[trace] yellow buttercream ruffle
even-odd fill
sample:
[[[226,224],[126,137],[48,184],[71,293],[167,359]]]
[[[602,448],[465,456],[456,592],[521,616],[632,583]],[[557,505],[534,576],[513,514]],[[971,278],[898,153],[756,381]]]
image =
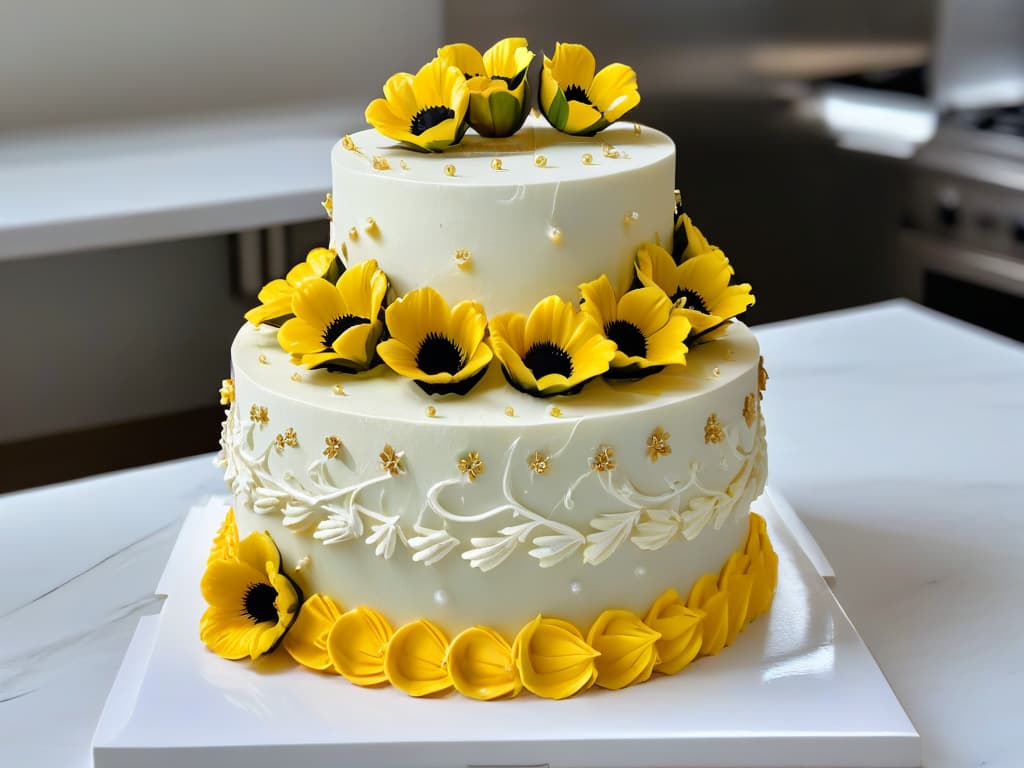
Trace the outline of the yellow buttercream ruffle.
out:
[[[490,700],[518,695],[523,686],[515,665],[511,647],[497,631],[491,628],[478,626],[468,628],[455,637],[448,648],[447,664],[455,689],[465,696],[479,700]]]
[[[684,605],[675,589],[668,589],[655,601],[644,620],[646,624],[660,634],[656,647],[660,660],[654,667],[655,671],[665,675],[675,674],[688,665],[697,655],[700,650],[703,638],[703,626],[704,612]]]
[[[636,683],[644,682],[650,678],[656,664],[660,661],[656,643],[662,638],[659,632],[644,623],[641,618],[626,610],[612,609],[602,613],[590,628],[586,641],[599,655],[594,661],[597,671],[596,684],[607,689],[617,690]]]
[[[539,615],[519,632],[512,646],[512,654],[524,686],[533,693],[544,698],[563,699],[589,688],[595,683],[598,674],[594,659],[600,654],[586,643],[581,632],[571,623],[560,619],[543,617]]]
[[[317,593],[310,596],[303,604],[298,617],[283,641],[283,647],[296,662],[308,668],[320,671],[334,670],[327,646],[327,641],[330,631],[344,611],[329,597]]]
[[[388,645],[384,663],[388,682],[411,696],[417,697],[440,693],[449,689],[453,684],[445,663],[445,657],[449,643],[443,632],[431,622],[425,619],[418,619],[399,628],[392,637]]]
[[[341,615],[335,622],[327,637],[327,652],[336,671],[350,681],[361,686],[377,685],[388,681],[385,665],[386,650],[393,633],[391,626],[379,612],[365,606],[360,606]]]

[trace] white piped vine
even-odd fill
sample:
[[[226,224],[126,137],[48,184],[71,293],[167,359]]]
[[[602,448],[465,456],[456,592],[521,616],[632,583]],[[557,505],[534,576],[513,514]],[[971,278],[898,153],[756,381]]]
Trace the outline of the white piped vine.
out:
[[[711,490],[700,485],[701,464],[692,461],[686,481],[666,479],[667,489],[661,494],[643,494],[617,466],[603,472],[591,467],[571,484],[558,505],[546,514],[520,501],[512,485],[513,467],[526,464],[531,450],[520,450],[521,438],[516,438],[506,450],[501,477],[502,503],[476,514],[463,514],[450,510],[443,501],[444,491],[468,482],[463,475],[444,479],[429,488],[423,505],[410,531],[400,524],[401,515],[385,513],[387,482],[396,476],[381,468],[381,474],[350,485],[338,486],[329,475],[328,458],[320,457],[308,467],[302,481],[289,471],[275,478],[269,465],[275,442],[257,453],[253,439],[262,422],[240,425],[235,404],[226,413],[217,461],[238,504],[249,505],[258,514],[280,513],[285,526],[297,532],[314,526],[313,536],[327,546],[362,539],[380,558],[391,559],[401,544],[415,562],[433,566],[454,552],[484,573],[495,569],[522,547],[546,569],[580,553],[584,562],[595,566],[603,562],[628,541],[641,550],[655,551],[678,539],[694,540],[709,524],[720,530],[736,512],[745,513],[764,488],[766,461],[764,424],[758,407],[750,446],[743,447],[740,429],[726,426],[722,449],[738,463],[738,469],[723,491]],[[560,509],[573,510],[577,488],[593,475],[604,493],[625,511],[599,514],[590,521],[584,532],[552,518]],[[456,534],[459,527],[504,518],[505,523],[490,536],[470,536],[467,546]],[[555,463],[569,447],[581,422],[575,423],[565,444],[546,458]],[[378,492],[372,502],[367,491],[376,485]],[[682,496],[696,490],[683,506]]]

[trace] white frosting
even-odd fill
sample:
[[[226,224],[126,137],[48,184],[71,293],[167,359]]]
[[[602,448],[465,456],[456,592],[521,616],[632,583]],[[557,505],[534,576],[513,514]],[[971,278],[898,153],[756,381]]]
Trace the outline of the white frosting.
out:
[[[666,243],[671,242],[675,153],[671,139],[654,129],[642,127],[638,135],[631,124],[618,124],[589,139],[560,134],[541,119],[530,119],[520,132],[508,139],[490,140],[469,133],[458,147],[438,155],[420,154],[396,147],[394,143],[371,129],[351,135],[357,151],[347,150],[340,141],[332,150],[334,229],[338,249],[344,242],[350,264],[376,258],[399,295],[428,284],[452,303],[469,298],[481,302],[490,316],[507,311],[528,312],[537,301],[553,293],[575,301],[579,284],[606,273],[618,290],[625,290],[631,278],[633,259],[639,243],[657,238]],[[457,251],[469,251],[470,263],[461,269],[454,256]],[[389,170],[374,169],[374,156],[386,159]],[[603,144],[613,145],[617,157],[604,156]],[[544,168],[535,164],[539,155],[547,159]],[[492,168],[494,158],[501,159],[501,170]],[[449,164],[456,170],[451,177],[444,172]],[[583,163],[584,153],[592,156],[592,164]],[[368,217],[376,221],[376,227],[367,228]],[[348,234],[353,226],[358,234],[354,240]]]
[[[744,325],[733,323],[721,339],[693,348],[687,367],[672,367],[639,382],[592,382],[578,395],[548,400],[533,399],[507,386],[496,363],[468,397],[429,398],[411,382],[381,368],[360,377],[304,371],[299,382],[272,329],[242,328],[232,348],[236,401],[225,429],[225,462],[241,531],[270,530],[288,563],[312,555],[300,573],[306,589],[325,592],[346,606],[371,605],[397,624],[426,616],[452,633],[472,624],[490,625],[510,635],[538,613],[565,618],[584,627],[606,608],[619,607],[641,612],[668,586],[685,593],[701,574],[716,570],[743,541],[750,502],[762,491],[765,472],[763,430],[759,408],[749,425],[743,403],[757,401],[758,345]],[[646,450],[648,437],[659,427],[669,434],[670,453],[652,461]],[[486,466],[473,482],[459,472],[458,460],[475,450]],[[400,455],[403,472],[394,476],[383,470],[378,456],[387,443]],[[602,447],[611,447],[616,466],[611,472],[595,472],[590,461]],[[526,460],[537,450],[550,459],[547,474],[533,473]],[[711,413],[722,426],[722,441],[708,443],[704,429]],[[323,454],[331,435],[345,445],[333,459]],[[267,408],[267,423],[253,422],[248,415],[253,405]]]

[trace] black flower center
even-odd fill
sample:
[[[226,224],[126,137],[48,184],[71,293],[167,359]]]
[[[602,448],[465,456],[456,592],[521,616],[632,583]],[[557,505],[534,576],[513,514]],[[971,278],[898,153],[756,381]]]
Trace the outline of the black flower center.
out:
[[[688,239],[685,226],[680,226],[674,233],[672,254],[675,262],[678,264],[682,263],[683,259],[682,257],[688,246]]]
[[[573,364],[570,355],[563,349],[551,342],[545,341],[534,344],[523,357],[523,362],[531,371],[534,376],[538,380],[544,376],[553,373],[568,378],[573,374]]]
[[[277,622],[278,618],[277,610],[274,604],[278,594],[276,590],[268,583],[258,582],[249,585],[243,600],[243,611],[254,623]]]
[[[625,320],[615,320],[605,326],[605,335],[610,339],[615,342],[619,350],[629,357],[646,357],[647,347],[647,339],[637,326]]]
[[[417,367],[425,373],[431,375],[441,373],[455,374],[465,366],[465,353],[457,344],[450,339],[440,334],[431,332],[422,341],[416,356]]]
[[[680,288],[671,298],[674,303],[685,297],[685,308],[695,310],[705,314],[711,314],[709,309],[703,297],[697,292],[688,288]]]
[[[592,106],[592,102],[588,97],[585,89],[577,84],[572,84],[565,88],[564,94],[567,101],[576,101]]]
[[[454,118],[455,114],[451,108],[442,105],[423,108],[413,116],[410,125],[410,131],[413,135],[418,136],[446,120]]]
[[[354,315],[349,314],[335,318],[324,331],[322,338],[325,348],[330,349],[335,341],[348,329],[358,325],[369,323],[369,319]]]

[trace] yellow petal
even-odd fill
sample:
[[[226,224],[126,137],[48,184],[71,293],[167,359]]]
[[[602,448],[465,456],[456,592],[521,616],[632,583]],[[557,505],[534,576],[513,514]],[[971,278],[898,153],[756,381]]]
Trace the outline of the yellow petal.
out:
[[[292,309],[296,316],[315,328],[326,329],[333,320],[349,313],[338,289],[328,281],[319,278],[306,281],[295,289],[292,302]]]
[[[676,590],[670,588],[656,600],[645,618],[645,623],[661,635],[656,645],[660,661],[654,668],[657,672],[664,674],[675,674],[687,666],[697,655],[701,647],[704,612],[684,606]]]
[[[396,141],[417,141],[416,137],[410,133],[409,129],[411,124],[412,114],[406,115],[404,111],[400,113],[383,98],[377,98],[368,105],[365,111],[365,120],[381,134]]]
[[[481,343],[477,347],[473,354],[469,359],[461,370],[453,377],[453,381],[462,381],[473,376],[489,364],[492,359],[493,355],[491,348],[486,343]]]
[[[387,681],[384,660],[388,643],[393,633],[392,629],[384,617],[372,608],[360,606],[341,615],[334,624],[327,637],[327,652],[336,671],[350,681],[361,686],[377,685]]]
[[[452,309],[450,315],[450,323],[446,331],[449,336],[463,351],[468,358],[472,356],[482,341],[486,331],[487,321],[483,306],[479,303],[474,301],[461,301]]]
[[[418,349],[423,339],[431,332],[450,337],[451,311],[447,302],[435,289],[427,286],[412,291],[392,303],[385,312],[385,320],[391,337],[402,342],[412,349]]]
[[[550,72],[564,92],[571,85],[577,85],[585,91],[589,88],[594,78],[596,63],[593,55],[588,48],[580,44],[564,43],[556,43],[555,53],[550,62]]]
[[[686,363],[687,347],[684,343],[691,330],[690,322],[682,311],[674,310],[665,326],[647,339],[647,360],[653,365],[682,365]]]
[[[437,57],[447,66],[457,67],[467,78],[478,76],[487,76],[488,71],[485,65],[484,59],[476,48],[466,43],[456,43],[444,46],[437,50]]]
[[[290,656],[298,663],[308,668],[321,671],[334,670],[327,649],[327,637],[334,624],[342,614],[340,607],[329,597],[316,592],[303,602],[298,616],[283,640],[283,646]]]
[[[618,302],[618,318],[630,323],[639,329],[645,338],[649,338],[655,334],[667,324],[673,309],[672,303],[661,289],[656,287],[644,287],[626,292]]]
[[[568,118],[563,129],[565,133],[574,134],[581,134],[589,131],[596,123],[602,119],[602,113],[594,107],[571,99],[568,103]]]
[[[272,572],[280,569],[281,556],[277,547],[270,535],[265,532],[253,532],[240,541],[238,551],[239,561],[262,573]]]
[[[581,325],[580,332],[570,340],[569,349],[573,364],[573,373],[566,383],[569,388],[607,372],[617,350],[615,343],[603,336],[600,329],[589,320],[585,326]],[[555,374],[552,374],[541,379],[538,383],[544,388],[544,380]]]
[[[698,292],[708,304],[709,313],[716,314],[714,306],[716,300],[729,284],[733,270],[724,254],[719,249],[684,261],[676,269],[676,283],[679,288],[685,288]]]
[[[577,311],[572,304],[563,300],[558,296],[553,295],[543,299],[534,307],[526,321],[524,339],[525,348],[524,353],[537,344],[543,342],[550,342],[561,348],[565,349],[577,325]]]
[[[531,371],[523,364],[522,357],[525,353],[525,336],[526,318],[518,313],[503,313],[491,318],[489,325],[491,336],[491,345],[495,356],[506,370],[508,375],[524,389],[536,390],[537,382]]]
[[[592,84],[587,90],[588,98],[604,115],[605,121],[614,122],[639,103],[640,97],[637,88],[636,74],[632,68],[620,63],[613,63],[603,68],[594,76]]]
[[[369,368],[377,342],[382,331],[382,324],[376,320],[370,323],[364,323],[352,326],[339,336],[332,344],[332,349],[336,357],[358,370],[364,370]]]
[[[414,77],[411,73],[401,72],[393,75],[384,83],[383,90],[385,102],[393,116],[407,126],[412,117],[418,112],[421,106],[416,97],[414,86]]]
[[[648,680],[658,659],[656,644],[662,635],[649,627],[637,616],[629,611],[613,609],[604,611],[595,621],[587,634],[587,643],[601,655],[594,661],[598,673],[596,684],[607,689],[616,690]]]
[[[740,552],[734,552],[726,562],[719,579],[719,588],[728,595],[728,631],[725,645],[729,646],[734,642],[739,633],[745,626],[748,620],[747,616],[753,583],[753,578],[746,573],[750,563],[750,557]]]
[[[636,274],[641,283],[645,286],[653,286],[658,287],[669,296],[673,295],[677,289],[676,270],[676,265],[670,254],[658,245],[648,242],[643,242],[638,248],[636,260]]]
[[[391,684],[409,695],[418,697],[442,692],[452,687],[452,682],[444,663],[448,642],[442,631],[427,619],[418,619],[399,628],[389,642],[385,656],[385,672]]]
[[[259,570],[236,560],[215,560],[209,563],[200,581],[201,592],[206,602],[211,606],[235,611],[241,615],[244,598],[251,585],[259,583],[267,583],[265,568],[261,566]]]
[[[407,378],[417,379],[424,374],[419,368],[416,359],[417,355],[415,351],[399,340],[392,338],[377,344],[377,353],[388,367],[396,373]]]
[[[526,38],[520,37],[510,37],[499,41],[492,46],[483,54],[482,61],[486,74],[492,77],[497,76],[512,79],[529,66],[533,58],[534,54],[528,50],[528,44]]]
[[[298,317],[293,317],[282,325],[278,330],[277,336],[278,342],[283,350],[292,354],[302,355],[321,351],[325,349],[324,340],[324,334],[327,326],[315,326]]]
[[[585,642],[582,635],[576,627],[566,621],[538,616],[519,632],[513,644],[512,652],[524,686],[534,694],[545,698],[562,699],[571,696],[592,686],[597,678],[597,671],[594,660],[599,654]]]
[[[579,309],[589,316],[602,328],[618,318],[618,306],[615,295],[615,290],[606,275],[602,274],[599,278],[579,286],[582,301]]]
[[[540,83],[539,104],[546,116],[549,113],[551,105],[560,91],[560,87],[558,82],[554,77],[548,64],[551,61],[545,57],[545,65],[542,70],[541,74]]]
[[[325,277],[337,263],[337,253],[332,249],[319,247],[310,250],[307,254],[305,262],[298,264],[289,271],[289,280],[297,285],[313,277]],[[302,267],[307,268],[302,271]],[[306,273],[308,269],[308,278]]]
[[[250,656],[250,650],[261,631],[261,626],[253,623],[235,607],[227,608],[212,606],[205,610],[200,620],[200,639],[210,650],[225,659],[237,660]]]
[[[705,574],[694,584],[687,601],[687,607],[705,612],[700,656],[716,655],[724,648],[729,631],[728,610],[728,595],[718,590],[716,574]]]
[[[207,562],[208,565],[215,560],[222,559],[232,560],[237,558],[238,554],[239,536],[233,508],[229,508],[221,525],[213,541]]]
[[[695,225],[687,214],[681,213],[676,222],[674,239],[678,239],[682,230],[682,237],[686,242],[686,246],[678,256],[683,260],[712,251],[716,248],[711,245],[699,228]],[[676,243],[673,242],[673,253],[676,253]]]
[[[447,664],[455,688],[465,696],[479,700],[491,700],[503,697],[514,697],[522,690],[522,684],[516,671],[511,647],[494,629],[479,626],[466,629],[453,639],[447,652]]]
[[[456,67],[448,65],[438,57],[422,66],[413,79],[413,90],[420,108],[442,105],[450,107],[455,113],[455,123],[461,123],[468,103],[469,93],[463,73]]]
[[[327,321],[344,314],[350,314],[371,319],[375,319],[387,290],[387,276],[379,269],[376,260],[371,259],[354,266],[343,273],[337,284],[337,291],[341,298],[340,304],[344,310]],[[297,308],[295,314],[305,317]]]

